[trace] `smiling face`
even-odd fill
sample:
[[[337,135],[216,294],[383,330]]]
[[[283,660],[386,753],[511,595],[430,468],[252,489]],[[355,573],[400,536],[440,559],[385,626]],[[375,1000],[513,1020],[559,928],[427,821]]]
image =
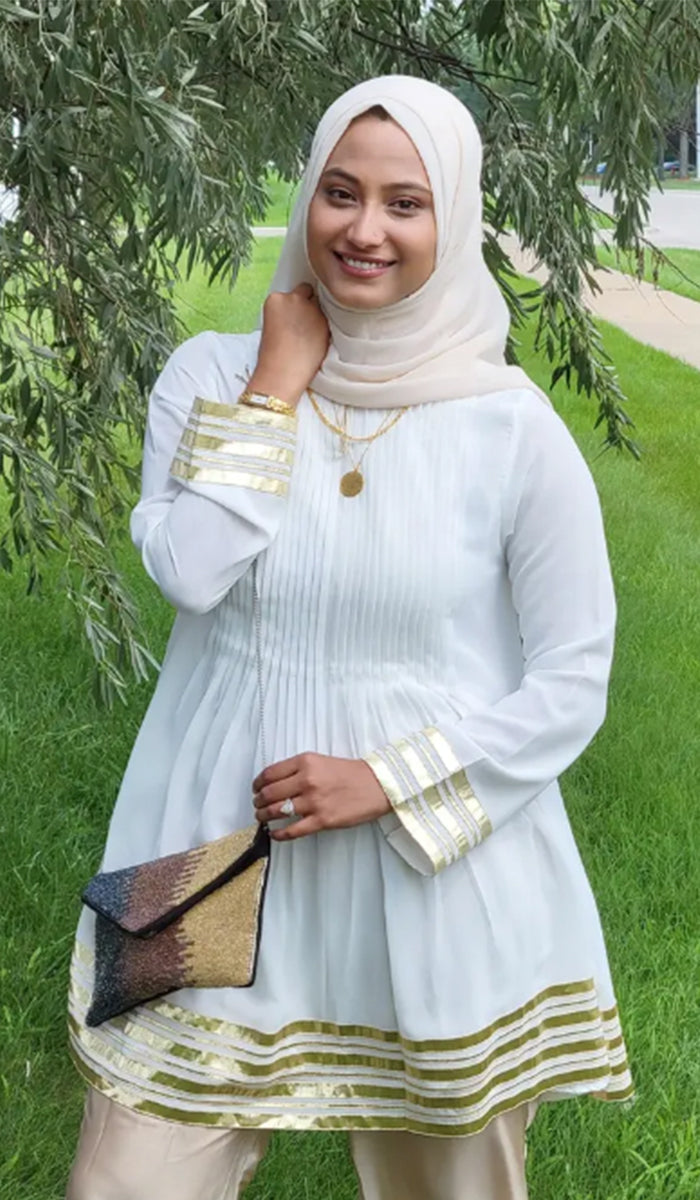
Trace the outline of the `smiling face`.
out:
[[[307,247],[309,260],[314,273],[338,302],[349,308],[378,308],[391,305],[418,290],[434,270],[437,236],[432,194],[424,166],[412,141],[396,122],[373,115],[363,115],[352,122],[329,156],[309,208],[307,224]]]

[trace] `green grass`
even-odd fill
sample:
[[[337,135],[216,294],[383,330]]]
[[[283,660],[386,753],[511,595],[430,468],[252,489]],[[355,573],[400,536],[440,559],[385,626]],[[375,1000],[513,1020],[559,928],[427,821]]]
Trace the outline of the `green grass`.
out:
[[[217,281],[212,287],[208,284],[204,268],[200,265],[194,268],[189,280],[183,282],[176,287],[175,294],[177,314],[191,332],[213,328],[221,332],[249,332],[256,328],[259,314],[282,244],[282,238],[264,237],[256,241],[251,263],[241,268],[236,284],[232,290]]]
[[[268,179],[267,188],[270,200],[263,225],[271,227],[287,226],[291,213],[291,209],[298,190],[298,184],[291,184],[284,181],[275,173],[271,173]]]
[[[700,186],[700,181],[693,177],[682,178],[668,176],[661,181],[661,190],[697,190]],[[601,176],[590,175],[581,179],[581,183],[590,186],[600,186]],[[660,189],[653,183],[650,189],[653,194]]]
[[[600,229],[615,229],[615,221],[610,215],[603,211],[597,209],[592,212],[593,224]]]
[[[644,251],[642,278],[653,283],[660,288],[680,294],[696,301],[700,301],[700,251],[687,249],[663,249],[669,263],[660,264],[656,278],[654,274],[654,260],[650,251]],[[598,249],[598,259],[601,265],[632,275],[637,275],[637,257],[602,245]]]
[[[681,178],[668,177],[662,181],[662,190],[696,190],[700,189],[700,180],[691,177],[680,179]]]
[[[645,453],[643,462],[598,452],[600,433],[591,431],[593,405],[557,387],[555,401],[592,465],[602,499],[619,602],[619,633],[607,724],[583,759],[568,774],[563,784],[572,821],[600,904],[639,1094],[631,1110],[587,1101],[546,1106],[534,1125],[529,1162],[532,1200],[697,1200],[700,1195],[700,1013],[698,994],[700,886],[700,807],[696,802],[698,643],[697,579],[700,514],[696,464],[700,447],[698,373],[606,326],[605,340],[618,366]],[[0,980],[1,1200],[61,1200],[78,1125],[82,1088],[67,1057],[64,995],[80,889],[98,863],[110,810],[153,685],[134,687],[127,706],[110,713],[96,710],[90,692],[91,666],[59,588],[60,562],[48,565],[42,596],[25,599],[21,572],[0,579],[0,834],[4,855]],[[246,1200],[354,1200],[355,1187],[342,1135],[277,1136]],[[260,242],[240,296],[192,282],[178,293],[192,328],[248,328],[263,296],[276,251],[274,243]],[[113,533],[116,551],[139,603],[156,654],[164,649],[173,613],[150,583],[123,528]],[[526,366],[546,386],[548,371],[525,346]]]

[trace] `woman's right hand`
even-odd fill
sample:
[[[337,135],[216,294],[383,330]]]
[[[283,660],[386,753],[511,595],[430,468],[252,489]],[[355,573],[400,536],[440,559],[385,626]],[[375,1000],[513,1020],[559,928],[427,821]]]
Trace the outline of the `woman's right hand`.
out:
[[[252,391],[272,395],[293,405],[297,404],[304,391],[319,369],[327,353],[330,340],[330,329],[311,285],[302,282],[289,293],[273,292],[267,298],[263,307],[263,323],[257,364],[247,384]]]

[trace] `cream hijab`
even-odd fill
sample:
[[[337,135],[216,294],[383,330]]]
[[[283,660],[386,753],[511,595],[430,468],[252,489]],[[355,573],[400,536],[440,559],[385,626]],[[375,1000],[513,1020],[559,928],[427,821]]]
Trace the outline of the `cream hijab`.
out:
[[[504,351],[509,322],[507,306],[483,259],[480,186],[481,142],[473,119],[461,102],[443,88],[421,79],[395,75],[368,80],[350,89],[331,105],[319,123],[271,288],[275,291],[288,291],[301,282],[312,282],[331,329],[330,351],[311,385],[322,395],[338,403],[367,408],[392,408],[526,387],[541,394],[522,369],[505,364]],[[326,161],[352,120],[374,105],[381,105],[411,138],[423,162],[433,192],[437,229],[436,269],[418,291],[392,305],[369,311],[340,306],[313,274],[306,252],[306,216]]]

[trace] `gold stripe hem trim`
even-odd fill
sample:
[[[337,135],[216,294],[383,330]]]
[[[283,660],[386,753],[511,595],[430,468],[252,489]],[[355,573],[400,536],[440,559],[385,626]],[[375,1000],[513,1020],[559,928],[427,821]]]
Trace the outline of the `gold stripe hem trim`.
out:
[[[557,1088],[605,1079],[608,1072],[595,1070],[562,1072],[545,1079],[494,1105],[474,1121],[458,1123],[443,1123],[420,1121],[409,1116],[349,1115],[330,1116],[270,1113],[258,1116],[232,1111],[216,1113],[184,1109],[153,1101],[137,1100],[129,1090],[115,1085],[89,1067],[72,1047],[72,1056],[77,1070],[90,1085],[132,1110],[184,1124],[231,1128],[313,1129],[393,1129],[433,1135],[454,1136],[478,1133],[494,1117]],[[633,1098],[634,1089],[631,1084],[620,1090],[591,1091],[597,1099],[619,1102]]]
[[[495,1046],[478,1061],[465,1065],[448,1064],[421,1068],[401,1058],[384,1058],[377,1054],[364,1054],[351,1050],[340,1053],[319,1047],[283,1054],[272,1062],[263,1064],[253,1063],[224,1051],[209,1052],[182,1045],[166,1037],[137,1027],[131,1040],[139,1047],[146,1047],[165,1057],[192,1063],[204,1070],[214,1068],[219,1075],[225,1071],[231,1077],[265,1079],[308,1066],[363,1070],[429,1083],[470,1080],[484,1074],[501,1059],[506,1059],[533,1042],[538,1043],[538,1054],[566,1052],[578,1053],[584,1049],[612,1051],[613,1047],[603,1034],[596,1037],[586,1036],[585,1028],[574,1031],[573,1026],[599,1023],[599,1015],[594,1009],[581,1013],[557,1014],[544,1018],[535,1026],[516,1037]],[[99,1040],[74,1017],[69,1016],[69,1026],[76,1040],[84,1045],[89,1054],[92,1041]],[[132,1059],[115,1050],[115,1065],[127,1069]],[[563,1036],[577,1037],[577,1041],[566,1043],[551,1040],[560,1029]],[[99,1043],[98,1052],[109,1058],[107,1046]],[[216,1084],[203,1090],[219,1091]]]
[[[276,1031],[266,1032],[187,1010],[166,1000],[156,1001],[142,1007],[139,1011],[196,1029],[223,1035],[233,1040],[247,1042],[263,1047],[273,1047],[292,1037],[305,1034],[341,1038],[364,1039],[397,1046],[409,1053],[436,1053],[457,1051],[479,1045],[497,1032],[533,1013],[541,1005],[550,1000],[570,997],[579,1004],[588,1000],[605,1024],[619,1020],[616,1006],[600,1011],[595,1007],[596,991],[594,980],[590,979],[552,985],[542,990],[524,1004],[496,1019],[483,1029],[464,1037],[417,1040],[404,1037],[397,1031],[384,1030],[369,1026],[310,1020],[291,1021]],[[94,960],[90,951],[80,943],[76,943],[75,957],[90,967]]]

